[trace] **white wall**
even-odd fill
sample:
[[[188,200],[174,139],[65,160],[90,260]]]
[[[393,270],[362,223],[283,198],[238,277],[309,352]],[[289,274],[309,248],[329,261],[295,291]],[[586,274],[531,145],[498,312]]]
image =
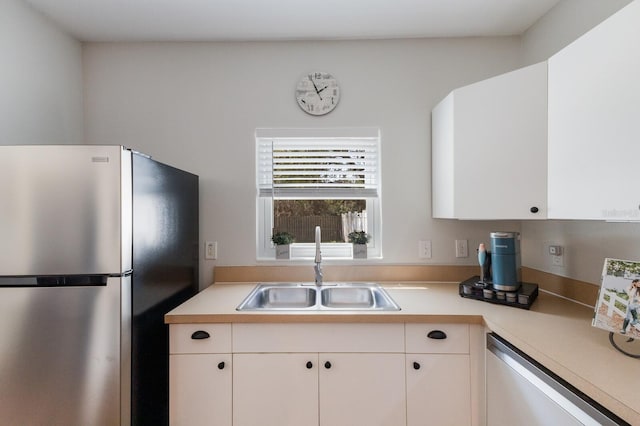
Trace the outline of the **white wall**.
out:
[[[519,230],[519,223],[463,222],[431,219],[430,197],[430,113],[433,106],[453,88],[517,68],[520,61],[520,39],[510,38],[405,40],[387,41],[213,43],[136,43],[112,44],[90,43],[84,46],[86,141],[96,144],[119,143],[152,155],[156,159],[196,173],[201,177],[201,240],[218,240],[219,257],[217,261],[201,261],[202,285],[210,282],[214,265],[254,265],[256,239],[254,149],[254,129],[260,127],[304,127],[379,126],[382,134],[383,263],[404,264],[427,263],[418,258],[418,239],[433,240],[433,257],[428,263],[476,263],[473,249],[481,241],[488,243],[488,232],[495,230]],[[313,117],[300,110],[294,99],[295,82],[304,74],[317,69],[332,72],[342,84],[341,104],[326,117]],[[456,260],[453,241],[457,238],[469,239],[472,257]]]
[[[610,223],[591,221],[548,221],[536,222],[522,222],[522,262],[526,266],[593,283],[598,285],[605,257],[635,260],[640,260],[640,223]],[[551,56],[618,10],[630,3],[630,0],[563,0],[523,35],[523,56],[525,64],[535,63]],[[552,266],[546,250],[549,244],[559,244],[565,248],[564,267]]]
[[[522,37],[524,66],[545,60],[582,35],[630,2],[632,0],[562,0],[556,6],[533,25]]]
[[[60,30],[40,14],[34,11],[21,0],[1,0],[0,8],[0,145],[45,143],[50,144],[66,144],[81,143],[83,134],[82,79],[81,44]]]

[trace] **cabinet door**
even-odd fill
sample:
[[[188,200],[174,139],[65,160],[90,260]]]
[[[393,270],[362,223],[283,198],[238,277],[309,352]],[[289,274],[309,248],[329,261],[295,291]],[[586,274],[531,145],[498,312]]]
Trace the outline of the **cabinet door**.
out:
[[[404,375],[404,354],[352,353],[320,353],[320,426],[351,426],[356,425],[379,426],[397,426],[406,424],[405,382]]]
[[[637,110],[640,103],[640,56],[637,52],[640,41],[640,1],[631,3],[549,59],[549,218],[563,219],[640,220],[640,195],[638,191],[638,159],[640,155],[640,115]]]
[[[471,425],[470,369],[469,356],[464,354],[406,354],[407,393],[407,426],[423,426],[427,425],[442,426],[450,425],[454,426]]]
[[[292,353],[247,353],[233,355],[234,368],[233,381],[233,426],[285,426],[318,425],[318,354]]]
[[[546,219],[547,179],[547,65],[545,61],[454,90],[449,96],[434,108],[432,115],[432,158],[433,216],[437,218],[482,219]]]
[[[170,358],[170,425],[175,426],[194,426],[203,425],[232,426],[232,387],[231,354],[172,354]]]

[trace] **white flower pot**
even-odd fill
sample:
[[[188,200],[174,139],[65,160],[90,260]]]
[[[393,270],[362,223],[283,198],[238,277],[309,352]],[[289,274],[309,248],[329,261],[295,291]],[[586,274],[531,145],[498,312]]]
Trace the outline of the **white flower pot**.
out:
[[[290,259],[290,246],[291,245],[288,244],[284,245],[276,245],[275,247],[276,255],[276,259]]]
[[[353,244],[353,258],[356,259],[366,259],[367,257],[367,245],[365,244]]]

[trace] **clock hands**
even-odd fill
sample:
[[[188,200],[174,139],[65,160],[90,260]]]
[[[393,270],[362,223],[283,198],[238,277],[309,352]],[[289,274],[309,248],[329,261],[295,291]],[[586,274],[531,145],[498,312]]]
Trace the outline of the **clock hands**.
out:
[[[320,90],[319,91],[315,83],[310,75],[309,76],[309,80],[311,81],[314,88],[316,92],[320,99],[321,100],[323,100],[321,94],[320,96],[320,92],[325,89],[326,89],[326,87]]]

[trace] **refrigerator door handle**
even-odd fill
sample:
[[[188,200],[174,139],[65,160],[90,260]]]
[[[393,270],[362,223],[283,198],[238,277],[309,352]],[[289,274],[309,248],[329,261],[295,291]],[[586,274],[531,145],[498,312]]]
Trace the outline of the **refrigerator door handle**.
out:
[[[55,275],[51,276],[21,276],[17,277],[5,276],[0,276],[0,288],[25,287],[74,287],[97,286],[106,286],[109,276],[105,275]]]

